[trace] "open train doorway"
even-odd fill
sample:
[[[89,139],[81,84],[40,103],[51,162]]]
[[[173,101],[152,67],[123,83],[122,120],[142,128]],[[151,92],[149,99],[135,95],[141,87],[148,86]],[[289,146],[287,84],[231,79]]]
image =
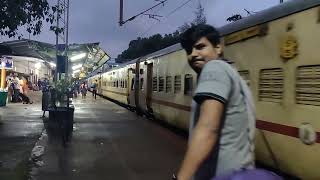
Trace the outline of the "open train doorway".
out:
[[[152,106],[151,108],[152,102],[152,85],[153,69],[153,63],[149,63],[151,64],[147,64],[147,79],[146,96],[146,101],[147,111],[151,113],[153,113]]]

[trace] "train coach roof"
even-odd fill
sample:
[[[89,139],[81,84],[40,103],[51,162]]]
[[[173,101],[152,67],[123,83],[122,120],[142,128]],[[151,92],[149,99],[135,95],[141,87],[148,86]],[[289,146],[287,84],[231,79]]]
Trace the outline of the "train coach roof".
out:
[[[129,64],[133,64],[138,60],[136,59],[134,60],[133,60],[123,63],[120,64],[116,67],[114,67],[110,69],[105,70],[104,72],[107,72],[115,70],[120,69],[128,65]]]
[[[315,7],[320,5],[320,0],[291,0],[293,1],[286,2],[268,9],[262,11],[255,14],[239,20],[237,21],[218,28],[220,32],[221,36],[223,36],[242,30],[256,25],[261,24],[275,20],[279,18],[287,16],[304,10]]]
[[[154,58],[158,57],[174,52],[182,49],[181,45],[179,44],[181,43],[177,43],[177,44],[172,45],[168,47],[155,52],[142,57],[140,60],[141,61],[143,61],[149,58]]]

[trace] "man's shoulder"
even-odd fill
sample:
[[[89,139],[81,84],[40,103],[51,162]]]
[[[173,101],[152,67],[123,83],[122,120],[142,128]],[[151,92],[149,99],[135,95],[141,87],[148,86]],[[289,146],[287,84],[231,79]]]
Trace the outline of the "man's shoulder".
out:
[[[203,69],[200,75],[200,81],[213,80],[224,79],[228,77],[229,75],[228,71],[229,65],[224,62],[221,60],[212,60],[207,63],[206,64]]]
[[[217,60],[212,60],[208,62],[205,66],[212,66],[222,68],[227,68],[231,66],[228,62],[225,61],[220,59],[215,59]]]

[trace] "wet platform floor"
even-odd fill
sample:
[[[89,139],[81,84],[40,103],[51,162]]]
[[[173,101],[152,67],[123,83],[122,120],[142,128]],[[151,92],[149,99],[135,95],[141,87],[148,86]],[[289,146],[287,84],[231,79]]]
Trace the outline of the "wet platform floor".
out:
[[[32,105],[34,112],[24,113],[27,120],[31,115],[36,116],[35,122],[38,129],[40,125],[44,130],[41,135],[41,138],[33,145],[42,151],[38,157],[34,158],[29,174],[33,180],[86,180],[90,179],[95,180],[147,180],[151,179],[156,180],[170,179],[172,173],[176,172],[181,161],[186,147],[186,138],[182,137],[163,127],[158,124],[139,116],[132,112],[99,96],[96,100],[91,97],[89,93],[86,99],[76,98],[73,103],[75,107],[74,120],[74,129],[71,140],[65,149],[62,145],[61,140],[58,134],[47,132],[43,122],[40,121],[39,117],[42,113],[36,108],[42,108],[38,105]],[[45,123],[49,119],[44,119]],[[41,132],[37,131],[34,134]]]

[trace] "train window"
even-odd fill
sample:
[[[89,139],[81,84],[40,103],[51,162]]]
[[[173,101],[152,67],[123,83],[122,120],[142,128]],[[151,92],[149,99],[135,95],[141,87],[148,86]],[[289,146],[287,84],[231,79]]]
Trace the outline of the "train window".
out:
[[[193,76],[191,74],[187,74],[185,75],[184,88],[184,94],[188,95],[192,95],[193,85]]]
[[[144,84],[144,79],[142,77],[140,80],[140,89],[143,90],[144,89],[144,85],[143,82]]]
[[[249,71],[247,70],[241,70],[243,71],[239,71],[240,76],[242,77],[245,82],[246,80],[247,85],[250,86],[250,80]]]
[[[320,80],[319,82],[320,76],[320,65],[313,65],[311,66],[301,66],[297,68],[296,87],[296,103],[299,104],[304,104],[309,105],[320,106]]]
[[[174,77],[174,93],[177,93],[181,91],[181,75],[178,75]]]
[[[157,90],[157,77],[153,77],[152,84],[152,88],[155,93]]]
[[[142,69],[140,69],[140,74],[143,74],[144,72],[144,70]]]
[[[119,80],[117,80],[116,83],[116,87],[119,87]]]
[[[260,72],[259,91],[259,99],[260,101],[271,102],[280,103],[282,100],[283,96],[283,92],[284,78],[283,69],[279,68],[276,68],[272,69],[262,69]]]
[[[163,92],[164,90],[164,77],[159,77],[159,92]]]
[[[172,77],[171,76],[167,76],[166,79],[166,93],[170,93],[172,90],[172,79],[171,81]]]
[[[116,81],[113,82],[113,87],[116,87]]]
[[[125,88],[127,88],[128,87],[127,80],[125,80]]]

